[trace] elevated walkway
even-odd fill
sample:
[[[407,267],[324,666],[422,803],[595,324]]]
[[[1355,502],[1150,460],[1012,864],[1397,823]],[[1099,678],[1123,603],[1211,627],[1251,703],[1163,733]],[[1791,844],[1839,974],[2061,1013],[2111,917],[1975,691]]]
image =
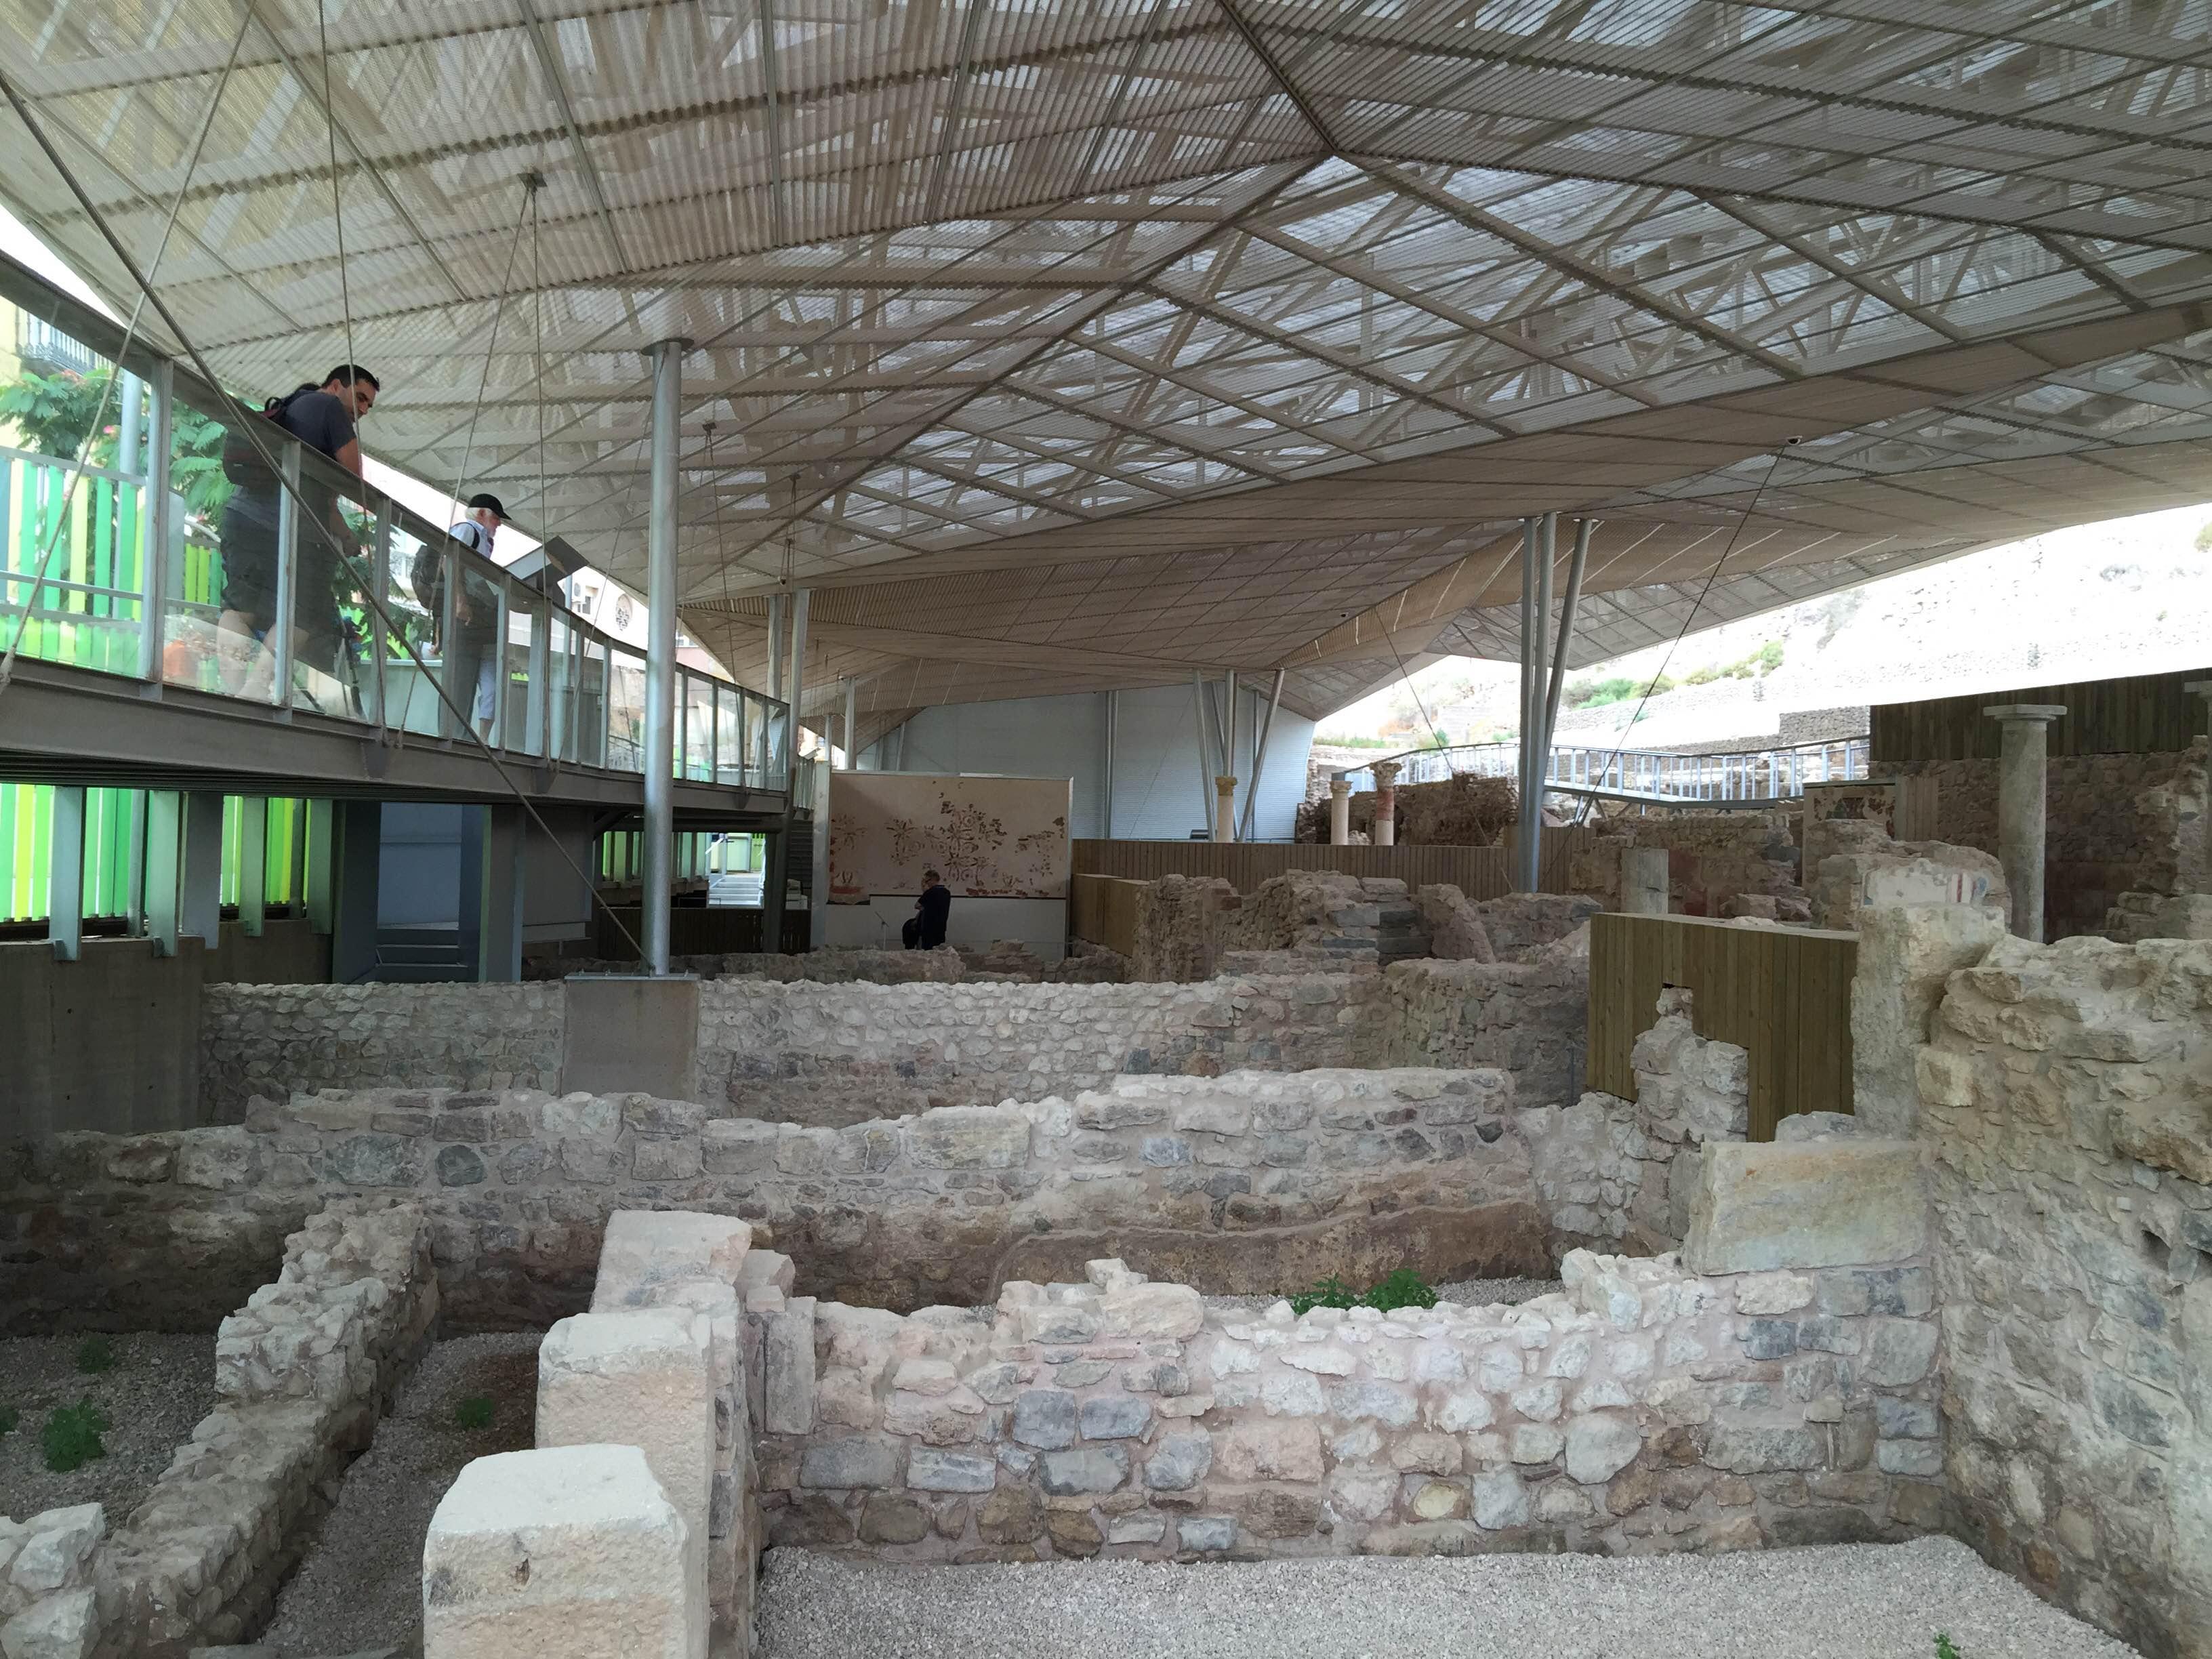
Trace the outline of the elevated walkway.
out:
[[[1723,810],[1771,809],[1801,800],[1808,784],[1861,781],[1869,775],[1869,742],[1864,736],[1847,739],[1729,752],[1687,753],[1554,744],[1547,753],[1545,773],[1546,792],[1635,804]],[[1518,745],[1502,743],[1410,750],[1383,759],[1399,763],[1398,786],[1443,781],[1455,775],[1514,778],[1518,771]],[[1340,771],[1356,790],[1374,788],[1372,765]]]

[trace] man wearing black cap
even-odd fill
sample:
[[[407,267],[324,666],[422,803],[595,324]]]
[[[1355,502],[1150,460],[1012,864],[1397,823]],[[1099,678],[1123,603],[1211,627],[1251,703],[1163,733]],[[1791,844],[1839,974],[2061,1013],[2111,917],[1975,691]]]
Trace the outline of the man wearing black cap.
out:
[[[465,578],[455,589],[455,635],[447,653],[452,672],[448,683],[457,701],[474,686],[472,716],[478,733],[489,742],[498,710],[501,653],[496,636],[496,599]],[[489,560],[496,533],[507,517],[499,499],[487,492],[471,496],[465,518],[449,529],[451,536]]]

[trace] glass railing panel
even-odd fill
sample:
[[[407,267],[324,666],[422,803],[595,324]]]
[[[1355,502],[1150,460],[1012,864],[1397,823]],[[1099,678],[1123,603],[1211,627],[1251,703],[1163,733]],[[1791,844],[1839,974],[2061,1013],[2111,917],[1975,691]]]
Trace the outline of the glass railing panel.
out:
[[[611,769],[642,772],[645,696],[645,662],[639,657],[617,648],[611,654],[609,672],[607,752],[605,764]]]
[[[716,682],[706,677],[687,674],[679,676],[678,689],[684,702],[680,775],[693,781],[713,781],[715,749]]]
[[[188,425],[180,410],[172,442],[172,473],[203,464],[197,490],[182,490],[186,510],[172,515],[164,550],[161,678],[169,684],[268,703],[277,691],[275,652],[283,575],[282,538],[291,510],[282,480],[283,447],[267,423],[259,434],[268,454],[252,448],[245,422],[260,418],[241,409],[228,419],[199,418]]]
[[[295,503],[297,526],[293,605],[293,658],[289,701],[295,709],[363,720],[370,708],[366,675],[373,616],[366,590],[376,575],[377,514],[364,485],[302,453],[300,502]]]
[[[548,684],[543,713],[547,726],[544,752],[550,757],[568,763],[575,761],[575,697],[577,680],[575,659],[580,636],[566,611],[557,606],[549,606],[547,618],[547,643],[544,665]]]
[[[716,712],[716,734],[714,760],[714,781],[726,786],[737,787],[744,785],[744,728],[745,700],[740,690],[733,684],[717,683],[714,689]]]
[[[428,737],[439,736],[443,727],[435,678],[444,664],[440,645],[446,577],[445,538],[428,538],[401,525],[392,526],[386,551],[384,600],[388,615],[383,671],[385,722],[392,728]]]
[[[544,714],[535,690],[543,668],[538,657],[545,636],[544,599],[519,585],[508,584],[507,622],[501,675],[501,729],[505,747],[535,757],[544,753]]]
[[[87,345],[52,325],[24,315],[21,371],[0,390],[0,649],[21,625],[21,656],[115,673],[138,673],[148,495],[144,475],[145,386],[126,374],[111,389],[112,365]],[[88,451],[83,441],[97,416],[101,424]],[[87,464],[80,474],[74,465],[82,453]]]
[[[604,768],[607,764],[606,743],[609,722],[607,647],[603,639],[587,635],[582,638],[576,669],[578,681],[574,700],[576,730],[573,757],[578,764]]]
[[[451,705],[447,713],[447,735],[465,740],[468,731],[454,721],[453,710],[457,708],[474,731],[488,741],[499,742],[501,652],[500,629],[501,586],[464,557],[457,559],[459,570],[444,668],[446,690]]]

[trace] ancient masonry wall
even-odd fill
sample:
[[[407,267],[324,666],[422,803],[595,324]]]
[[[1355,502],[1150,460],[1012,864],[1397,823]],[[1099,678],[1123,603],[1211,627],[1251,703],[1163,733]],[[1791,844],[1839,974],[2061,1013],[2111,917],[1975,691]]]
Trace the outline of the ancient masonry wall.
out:
[[[1270,964],[1287,971],[1183,984],[915,983],[896,986],[724,981],[700,987],[700,1089],[735,1113],[836,1128],[942,1106],[1072,1095],[1127,1075],[1214,1075],[1237,1069],[1299,1070],[1358,1065],[1498,1066],[1514,1073],[1525,1103],[1564,1103],[1577,1097],[1587,1000],[1586,935],[1570,933],[1589,902],[1545,898],[1534,919],[1484,906],[1490,928],[1528,961],[1395,963],[1385,975],[1322,973],[1287,958]],[[325,1089],[558,1090],[566,991],[560,986],[210,987],[202,1036],[203,1110],[213,1122],[239,1122],[250,1099]]]
[[[1627,848],[1666,848],[1668,854],[1671,908],[1674,914],[1717,917],[1758,912],[1787,921],[1804,921],[1806,912],[1791,813],[1749,811],[1708,813],[1686,812],[1613,818],[1590,848],[1572,855],[1568,884],[1577,892],[1594,896],[1607,908],[1618,908],[1621,900],[1620,854]],[[1766,913],[1764,904],[1745,906],[1744,899],[1772,900],[1777,908]]]
[[[1412,1261],[1434,1279],[1551,1271],[1553,1241],[1539,1210],[1510,1078],[1495,1071],[1320,1071],[1193,1078],[1122,1077],[1107,1090],[1001,1107],[944,1109],[835,1130],[713,1115],[705,1106],[647,1097],[371,1090],[257,1102],[244,1125],[140,1137],[59,1136],[0,1195],[0,1300],[19,1328],[44,1328],[66,1312],[134,1329],[183,1322],[169,1309],[198,1306],[190,1242],[266,1226],[273,1212],[307,1213],[334,1194],[385,1194],[418,1201],[428,1216],[450,1320],[466,1326],[543,1326],[589,1302],[606,1217],[617,1209],[677,1206],[764,1222],[799,1263],[806,1291],[907,1308],[937,1301],[989,1301],[1004,1279],[1069,1276],[1109,1243],[1144,1267],[1225,1291],[1273,1294],[1334,1272],[1376,1277]],[[106,1230],[117,1215],[131,1217],[133,1248],[113,1264],[101,1255]],[[182,1242],[173,1264],[163,1238]]]
[[[235,1644],[265,1618],[278,1589],[332,1498],[346,1462],[367,1446],[386,1402],[424,1342],[439,1304],[425,1222],[412,1207],[335,1204],[287,1242],[282,1273],[221,1325],[216,1356],[217,1402],[121,1529],[110,1535],[98,1504],[34,1516],[20,1527],[0,1521],[0,1640],[8,1653],[46,1659],[166,1659],[198,1647]]]
[[[807,1364],[768,1376],[767,1428],[756,1453],[770,1540],[903,1560],[1027,1560],[1055,1556],[1219,1557],[1458,1553],[1490,1550],[1705,1551],[1898,1537],[1936,1525],[1942,1513],[1932,1298],[1919,1217],[1903,1259],[1860,1267],[1696,1273],[1677,1262],[1570,1254],[1564,1291],[1515,1307],[1291,1311],[1223,1319],[1186,1285],[1150,1283],[1115,1259],[1088,1263],[1085,1283],[1008,1284],[993,1309],[934,1308],[907,1318],[827,1303],[809,1306]]]
[[[2206,742],[2198,738],[2187,751],[2051,757],[2047,769],[2046,915],[2054,938],[2102,932],[2106,912],[2130,893],[2171,896],[2192,890],[2192,872],[2202,870],[2207,819]],[[1902,775],[1936,779],[1936,838],[1996,854],[1996,760],[1976,759],[1920,763],[1893,770]]]
[[[2084,938],[2042,947],[2005,938],[1976,965],[1953,972],[1918,1063],[1921,1133],[1929,1152],[1939,1232],[1935,1267],[1945,1310],[1947,1470],[1963,1532],[1995,1564],[2155,1659],[2194,1659],[2212,1621],[2212,942],[2164,940],[2125,946]]]
[[[1522,1111],[1516,1126],[1529,1144],[1537,1197],[1554,1237],[1646,1256],[1678,1249],[1686,1236],[1707,1145],[1744,1141],[1748,1131],[1749,1057],[1741,1047],[1698,1036],[1692,1028],[1690,991],[1668,988],[1658,999],[1656,1023],[1638,1038],[1631,1054],[1638,1087],[1635,1102],[1591,1091],[1571,1107]]]

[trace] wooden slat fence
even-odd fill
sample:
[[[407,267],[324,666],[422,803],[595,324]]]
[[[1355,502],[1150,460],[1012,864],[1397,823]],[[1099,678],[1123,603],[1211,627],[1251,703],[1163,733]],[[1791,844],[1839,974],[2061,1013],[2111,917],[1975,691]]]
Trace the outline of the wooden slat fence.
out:
[[[1096,875],[1079,875],[1072,878],[1070,927],[1072,936],[1111,949],[1127,957],[1135,956],[1139,898],[1147,884],[1130,878]]]
[[[1470,901],[1498,897],[1513,890],[1511,847],[1423,846],[1339,847],[1313,843],[1078,840],[1073,842],[1073,873],[1150,881],[1169,874],[1226,878],[1239,894],[1253,892],[1266,879],[1291,869],[1334,869],[1360,877],[1397,878],[1412,890],[1430,883],[1457,885]],[[1562,828],[1544,831],[1543,890],[1565,891],[1572,854],[1593,838],[1587,828]]]
[[[1791,928],[1742,927],[1694,917],[1607,914],[1592,918],[1587,1086],[1632,1100],[1637,1087],[1630,1055],[1636,1038],[1654,1023],[1659,992],[1670,985],[1693,992],[1692,1026],[1700,1036],[1738,1044],[1750,1057],[1750,1139],[1771,1142],[1782,1116],[1811,1111],[1852,1112],[1850,988],[1856,969],[1856,934]]]
[[[671,956],[713,955],[762,952],[763,912],[757,908],[674,906],[671,909]],[[638,955],[616,924],[617,917],[635,938],[642,939],[642,912],[635,907],[608,908],[593,906],[594,954],[603,961],[634,960]],[[810,948],[809,916],[804,909],[787,910],[784,917],[782,952],[802,953]]]
[[[2207,732],[2206,702],[2182,690],[2187,682],[2212,679],[2212,666],[2181,672],[1990,692],[1873,707],[1869,714],[1870,756],[1876,765],[1999,757],[2002,728],[1981,711],[2004,704],[2062,704],[2069,713],[2047,728],[2051,756],[2175,752]]]

